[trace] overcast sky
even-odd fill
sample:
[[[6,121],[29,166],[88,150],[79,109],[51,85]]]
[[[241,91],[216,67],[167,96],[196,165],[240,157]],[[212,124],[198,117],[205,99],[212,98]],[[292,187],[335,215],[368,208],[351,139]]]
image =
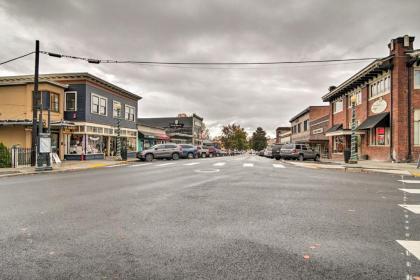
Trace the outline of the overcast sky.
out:
[[[419,12],[420,0],[339,1],[335,0],[292,1],[198,0],[103,1],[12,0],[8,1],[0,0],[0,62],[33,50],[36,38],[40,40],[42,50],[103,59],[128,59],[166,61],[217,62],[268,61],[368,57],[382,57],[388,54],[387,45],[392,38],[404,35],[420,36]],[[261,125],[272,137],[276,127],[289,125],[288,119],[310,105],[322,105],[321,96],[327,92],[328,86],[339,84],[369,62],[331,65],[242,67],[238,69],[202,69],[179,67],[104,64],[94,65],[78,61],[41,56],[40,73],[87,71],[144,97],[139,103],[139,117],[175,116],[182,112],[190,114],[194,112],[203,117],[213,136],[219,134],[221,125],[235,122],[250,131]],[[0,67],[0,75],[33,74],[33,56]],[[420,49],[420,42],[415,42],[415,47]]]

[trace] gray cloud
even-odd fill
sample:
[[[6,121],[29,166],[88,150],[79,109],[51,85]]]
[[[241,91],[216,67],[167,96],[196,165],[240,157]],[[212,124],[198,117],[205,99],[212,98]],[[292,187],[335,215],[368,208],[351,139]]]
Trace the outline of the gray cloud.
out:
[[[0,61],[33,50],[35,38],[40,40],[42,49],[83,56],[106,58],[178,61],[260,61],[360,57],[375,57],[388,55],[386,45],[390,39],[404,34],[417,35],[420,30],[417,13],[420,4],[417,0],[387,1],[328,1],[324,0],[302,1],[232,1],[169,0],[165,1],[56,1],[52,0],[34,1],[15,0],[7,1],[0,0],[0,14],[1,40]],[[288,124],[289,118],[307,106],[321,104],[321,97],[330,85],[340,83],[367,63],[355,63],[331,65],[251,67],[254,69],[193,69],[189,68],[129,65],[91,65],[78,61],[51,58],[42,56],[41,61],[41,72],[89,71],[143,96],[139,106],[139,115],[144,116],[162,116],[175,115],[180,112],[196,113],[202,115],[215,133],[222,124],[235,121],[252,130],[261,125],[273,136],[275,127]],[[29,58],[0,67],[0,75],[33,73],[33,61]]]

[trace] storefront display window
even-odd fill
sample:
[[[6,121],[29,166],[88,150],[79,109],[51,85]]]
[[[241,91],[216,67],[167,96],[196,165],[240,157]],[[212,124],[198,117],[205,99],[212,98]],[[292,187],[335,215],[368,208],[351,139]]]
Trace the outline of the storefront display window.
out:
[[[389,128],[385,127],[375,127],[377,128],[373,128],[370,130],[371,138],[371,145],[376,145],[380,146],[389,145],[390,139],[390,132]]]
[[[127,150],[130,151],[136,151],[136,138],[127,138]]]
[[[88,138],[88,140],[86,148],[88,154],[97,154],[102,153],[103,149],[103,137],[98,135],[89,135]]]
[[[333,152],[336,153],[342,153],[344,150],[344,136],[334,136],[333,139]]]
[[[68,147],[68,154],[82,154],[84,150],[84,135],[74,135],[74,134],[70,136],[70,139]]]

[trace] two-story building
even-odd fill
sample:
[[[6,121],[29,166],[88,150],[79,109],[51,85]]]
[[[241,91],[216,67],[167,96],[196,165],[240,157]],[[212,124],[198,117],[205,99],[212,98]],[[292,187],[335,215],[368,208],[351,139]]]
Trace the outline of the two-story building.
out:
[[[52,132],[52,142],[57,144],[60,157],[66,159],[101,159],[107,156],[116,156],[117,138],[119,132],[122,146],[127,148],[129,156],[134,156],[137,149],[137,104],[141,97],[88,73],[60,73],[58,74],[46,74],[40,75],[40,91],[47,91],[51,93],[52,112],[58,108],[51,117],[56,121],[59,133]],[[23,76],[1,77],[0,82],[4,84],[21,84],[26,85],[24,101],[10,95],[10,102],[2,98],[1,99],[8,111],[7,120],[14,120],[12,113],[23,106],[27,108],[26,115],[19,114],[21,119],[30,120],[29,127],[31,124],[32,108],[33,76],[28,74]],[[16,144],[12,137],[17,137],[13,134],[0,135],[0,141],[4,141],[9,145]],[[31,144],[30,132],[26,132],[26,137]],[[30,144],[26,142],[26,146],[30,147]],[[3,116],[1,119],[6,120]]]
[[[32,126],[34,94],[33,93],[34,86],[33,79],[17,79],[13,77],[0,77],[0,142],[8,147],[17,146],[23,148],[30,149],[32,145]],[[37,103],[42,104],[44,129],[48,129],[48,108],[50,108],[51,128],[51,138],[52,152],[57,153],[61,159],[64,159],[65,147],[59,140],[64,138],[71,133],[71,129],[75,124],[64,120],[64,102],[65,92],[68,88],[68,85],[52,81],[41,81],[39,85],[40,98]]]
[[[352,99],[355,105],[355,117],[357,140],[357,150],[360,157],[376,160],[393,160],[399,162],[417,159],[420,153],[420,50],[413,50],[414,38],[406,35],[392,40],[388,45],[389,55],[381,59],[377,59],[338,86],[330,88],[329,92],[322,97],[323,101],[330,103],[330,127],[326,134],[330,140],[330,157],[334,159],[343,159],[343,150],[351,147]]]
[[[166,134],[170,137],[172,142],[180,144],[185,143],[196,145],[202,145],[204,138],[203,140],[204,127],[203,118],[195,114],[188,116],[181,114],[176,117],[169,117],[147,118],[140,118],[137,120],[139,124],[154,127],[159,127],[165,129]]]
[[[305,143],[310,145],[313,149],[317,151],[323,156],[328,156],[328,138],[323,134],[329,126],[329,106],[310,106],[305,109],[290,119],[291,127],[291,142],[296,143]]]
[[[276,144],[283,144],[290,143],[291,141],[291,128],[289,127],[277,127],[276,130]]]

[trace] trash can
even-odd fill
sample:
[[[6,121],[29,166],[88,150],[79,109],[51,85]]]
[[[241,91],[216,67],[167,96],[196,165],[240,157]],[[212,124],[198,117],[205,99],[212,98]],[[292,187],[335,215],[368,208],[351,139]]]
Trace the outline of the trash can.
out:
[[[350,158],[351,154],[351,150],[349,148],[345,148],[347,149],[344,149],[344,159],[345,163],[349,163]]]

